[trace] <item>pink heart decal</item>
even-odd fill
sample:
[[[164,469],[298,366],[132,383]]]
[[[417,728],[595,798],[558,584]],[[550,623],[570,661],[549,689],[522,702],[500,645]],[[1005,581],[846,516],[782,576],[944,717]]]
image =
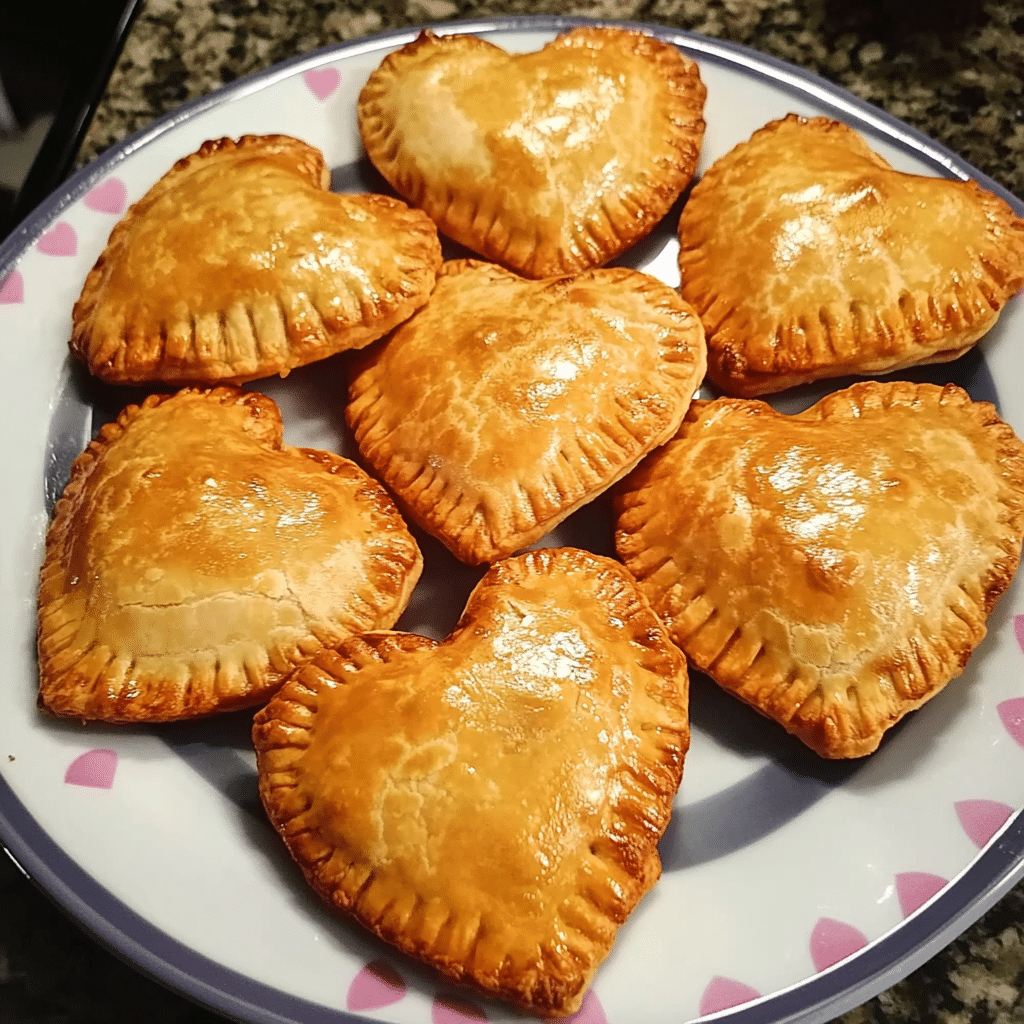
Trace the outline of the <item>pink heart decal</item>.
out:
[[[0,284],[0,304],[13,304],[22,303],[24,298],[23,279],[19,271],[13,270]]]
[[[74,256],[77,252],[77,236],[72,226],[66,222],[61,221],[53,228],[41,236],[36,245],[37,250],[47,255],[60,256]]]
[[[811,958],[816,970],[820,972],[852,955],[867,944],[867,939],[859,930],[848,924],[831,918],[820,918],[812,932],[809,945]]]
[[[466,1021],[474,1021],[487,1020],[485,1012],[473,1003],[456,994],[441,992],[436,995],[432,1005],[431,1014],[432,1024],[466,1024]]]
[[[1013,739],[1024,748],[1024,698],[1012,698],[1000,703],[997,708],[1001,721]]]
[[[1001,802],[980,799],[955,802],[955,810],[963,830],[975,845],[980,849],[986,845],[1005,823],[1013,812],[1013,808]]]
[[[65,783],[75,785],[96,788],[111,789],[118,762],[117,752],[110,749],[93,749],[77,757],[69,766],[64,777]]]
[[[570,1016],[558,1019],[559,1024],[607,1024],[607,1019],[602,1007],[595,993],[591,990],[586,994],[579,1010]]]
[[[100,212],[118,214],[124,211],[127,199],[127,192],[125,186],[121,180],[115,177],[111,177],[101,184],[94,187],[86,196],[84,202],[87,208]]]
[[[317,70],[311,70],[304,73],[303,78],[309,89],[322,101],[332,94],[339,84],[340,80],[340,74],[336,68],[326,68]]]
[[[402,999],[406,992],[406,982],[386,961],[378,959],[367,963],[358,973],[349,988],[347,996],[347,1009],[354,1011],[380,1008],[394,1003]]]
[[[1013,620],[1015,635],[1019,646],[1024,653],[1024,614],[1016,615]]]
[[[711,980],[702,994],[699,1006],[699,1011],[702,1016],[708,1015],[734,1007],[760,997],[761,993],[749,986],[733,979],[715,975]]]
[[[947,879],[937,875],[923,872],[906,872],[895,875],[895,883],[897,895],[904,918],[908,917],[927,902],[949,883]]]

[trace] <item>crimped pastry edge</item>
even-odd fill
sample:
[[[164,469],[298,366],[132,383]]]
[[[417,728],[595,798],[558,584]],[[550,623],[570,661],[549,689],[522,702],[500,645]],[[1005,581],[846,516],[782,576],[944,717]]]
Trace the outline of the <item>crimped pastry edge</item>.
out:
[[[853,300],[845,310],[836,304],[792,310],[788,321],[777,318],[767,334],[776,340],[767,362],[763,353],[750,353],[751,338],[733,326],[734,305],[718,290],[716,273],[699,255],[704,238],[696,225],[714,222],[714,192],[725,168],[752,143],[799,127],[824,136],[841,136],[852,152],[888,172],[893,170],[852,127],[826,116],[807,118],[791,113],[762,127],[711,166],[693,189],[679,221],[681,292],[703,319],[708,339],[708,378],[727,395],[749,398],[774,393],[818,379],[893,372],[914,366],[951,361],[961,356],[992,328],[1005,304],[1024,285],[1024,224],[1003,201],[973,181],[934,179],[973,196],[989,213],[988,246],[979,259],[984,274],[967,288],[955,277],[948,294],[937,296],[904,292],[895,307],[869,310],[864,302]]]
[[[402,75],[405,63],[419,61],[422,50],[493,50],[507,56],[516,56],[481,38],[466,34],[438,36],[427,28],[414,41],[385,58],[361,91],[357,107],[359,127],[369,158],[397,192],[428,213],[445,234],[483,256],[534,280],[579,272],[605,264],[645,236],[667,212],[692,178],[706,127],[702,115],[706,94],[697,64],[673,46],[638,30],[601,26],[582,26],[561,34],[542,48],[571,47],[594,49],[629,42],[633,53],[650,62],[665,83],[671,106],[663,118],[669,147],[678,153],[675,160],[658,163],[659,178],[644,167],[627,205],[624,195],[618,197],[621,206],[612,209],[605,202],[590,224],[573,224],[568,245],[542,242],[538,227],[508,222],[499,202],[489,203],[487,190],[443,188],[435,197],[431,182],[411,161],[403,160],[401,145],[382,103],[393,82]],[[482,217],[487,227],[475,227]]]

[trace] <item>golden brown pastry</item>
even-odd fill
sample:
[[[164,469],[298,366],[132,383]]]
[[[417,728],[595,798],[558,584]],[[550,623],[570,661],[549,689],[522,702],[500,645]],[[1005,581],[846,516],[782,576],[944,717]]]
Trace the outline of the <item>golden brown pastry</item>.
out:
[[[675,47],[636,31],[590,25],[564,33],[535,53],[511,54],[473,35],[436,36],[429,31],[385,59],[363,88],[358,105],[359,126],[370,159],[397,191],[430,214],[444,234],[532,279],[557,276],[601,265],[647,234],[669,209],[693,175],[704,130],[702,114],[706,92],[695,64]]]
[[[39,591],[38,632],[41,704],[57,715],[117,722],[169,721],[266,702],[286,675],[321,648],[353,633],[392,626],[406,605],[423,563],[416,545],[383,489],[351,462],[329,452],[284,446],[278,408],[268,397],[220,388],[210,391],[183,391],[170,398],[151,396],[107,425],[76,461],[48,533]]]
[[[762,402],[731,399],[694,403],[677,437],[643,463],[616,493],[618,551],[693,666],[828,758],[858,757],[874,751],[888,727],[929,699],[958,674],[986,632],[985,619],[1017,569],[1024,529],[1024,446],[988,403],[975,403],[954,385],[865,382],[828,396],[798,416],[782,416]]]
[[[808,119],[792,115],[767,125],[714,164],[692,190],[679,223],[681,292],[700,314],[708,337],[709,378],[726,393],[750,398],[821,378],[884,372],[919,364],[952,360],[966,352],[995,322],[1004,304],[1024,284],[1024,224],[1003,201],[975,184],[896,172],[848,126],[824,117]]]
[[[648,275],[622,268],[596,270],[577,276],[532,282],[492,264],[462,260],[445,263],[430,303],[386,340],[357,357],[346,415],[365,463],[390,488],[405,513],[469,564],[492,561],[528,546],[631,469],[648,452],[674,434],[704,374],[705,354],[701,324],[674,290]]]
[[[621,925],[661,872],[657,843],[667,824],[689,742],[686,663],[621,565],[575,548],[534,551],[491,567],[471,596],[456,630],[441,643],[405,633],[371,633],[345,642],[298,671],[254,721],[261,796],[269,815],[312,887],[334,908],[349,913],[380,937],[451,977],[545,1017],[574,1013]]]
[[[421,212],[383,195],[337,195],[327,191],[331,177],[319,150],[286,135],[212,140],[174,165],[115,227],[74,308],[71,352],[102,380],[118,383],[150,381],[236,383],[276,374],[376,340],[427,301],[441,257],[435,226]]]

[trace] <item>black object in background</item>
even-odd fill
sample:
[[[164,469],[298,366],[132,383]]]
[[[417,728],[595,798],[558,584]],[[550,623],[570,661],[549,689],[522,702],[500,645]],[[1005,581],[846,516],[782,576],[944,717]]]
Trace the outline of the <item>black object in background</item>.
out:
[[[43,113],[53,112],[55,118],[13,202],[0,210],[0,239],[4,238],[67,177],[141,0],[1,0],[0,5],[0,80],[16,118],[23,128]]]

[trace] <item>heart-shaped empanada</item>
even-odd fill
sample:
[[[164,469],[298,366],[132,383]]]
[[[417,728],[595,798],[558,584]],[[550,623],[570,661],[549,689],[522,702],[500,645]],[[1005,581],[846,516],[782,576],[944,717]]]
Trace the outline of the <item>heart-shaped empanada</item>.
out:
[[[994,324],[1005,302],[1024,284],[1024,224],[1005,202],[973,183],[905,174],[893,169],[848,126],[824,117],[808,119],[790,115],[755,132],[751,139],[715,162],[692,191],[679,221],[681,292],[700,314],[708,337],[709,378],[726,393],[747,397],[774,392],[811,380],[853,374],[873,374],[925,363],[949,361],[963,354]]]
[[[442,257],[435,227],[427,217],[397,200],[377,195],[338,195],[327,191],[331,179],[321,152],[295,138],[273,135],[211,141],[175,164],[115,227],[74,308],[71,350],[95,375],[109,382],[241,382],[279,373],[376,340],[427,301]]]
[[[956,386],[866,382],[827,397],[797,416],[782,416],[762,402],[729,399],[694,403],[677,437],[643,463],[617,492],[617,550],[693,665],[708,673],[720,686],[779,723],[824,757],[857,757],[874,751],[888,727],[935,695],[963,666],[985,634],[986,617],[1017,569],[1024,529],[1024,446],[988,403],[974,403]]]
[[[382,938],[455,979],[545,1016],[573,1013],[621,925],[661,872],[657,843],[668,822],[689,741],[686,663],[628,573],[615,561],[565,547],[532,552],[493,566],[473,592],[456,630],[441,643],[404,633],[368,633],[321,654],[292,678],[256,719],[254,734],[263,804],[310,884],[334,908],[348,912]]]
[[[393,492],[408,515],[468,563],[490,562],[528,546],[635,466],[642,456],[674,434],[704,374],[705,354],[701,324],[673,289],[642,273],[622,268],[590,271],[577,277],[531,282],[493,264],[462,260],[444,264],[431,303],[384,341],[358,357],[346,413],[365,462]]]
[[[596,26],[573,29],[534,53],[512,54],[471,34],[437,37],[428,31],[387,58],[370,77],[358,100],[359,125],[370,159],[396,190],[429,214],[444,233],[476,251],[534,279],[577,272],[603,264],[646,234],[666,213],[692,177],[703,136],[702,110],[706,93],[695,64],[674,47],[636,31]]]
[[[422,567],[419,550],[384,490],[353,463],[329,452],[284,446],[278,407],[267,397],[220,387],[212,391],[183,391],[168,399],[155,396],[127,409],[78,457],[48,533],[39,593],[38,630],[41,704],[60,716],[121,722],[178,720],[265,702],[287,674],[322,648],[353,633],[392,626],[404,608]]]

